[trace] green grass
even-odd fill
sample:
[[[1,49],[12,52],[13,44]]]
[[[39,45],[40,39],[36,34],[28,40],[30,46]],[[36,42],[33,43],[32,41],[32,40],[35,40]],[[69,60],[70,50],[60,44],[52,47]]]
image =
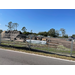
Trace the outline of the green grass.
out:
[[[70,49],[63,46],[64,45],[59,45],[58,48],[58,50],[63,50],[70,51]]]
[[[18,47],[25,47],[25,45],[13,44],[7,43],[9,44],[5,43],[1,43],[2,45],[6,45]]]
[[[55,52],[55,53],[65,53],[65,54],[70,54],[70,49],[68,50],[66,49],[65,51],[64,49],[60,49],[60,48],[58,49],[57,48],[51,48],[51,47],[41,47],[41,48],[40,47],[30,47],[34,49],[38,49],[38,50],[45,50],[45,51],[49,51],[49,52]],[[59,50],[60,49],[60,50]]]
[[[75,61],[75,58],[68,56],[69,57],[64,56],[60,56],[56,54],[48,54],[40,52],[31,51],[19,49],[14,48],[4,47],[0,46],[0,48],[4,49],[8,49],[21,52],[25,52],[29,53],[42,55],[47,56],[54,57],[58,58],[71,60]]]
[[[2,43],[4,43],[11,44],[9,43],[13,44],[17,44],[26,45],[27,43],[20,42],[14,41],[2,41]]]
[[[70,49],[67,48],[62,45],[60,45],[56,48],[49,47],[48,45],[35,44],[29,44],[32,46],[29,48],[40,50],[42,50],[55,53],[68,54],[70,54]],[[16,42],[8,41],[10,42],[6,41],[3,41],[5,42],[1,41],[4,43],[0,43],[4,45],[9,45],[17,47],[28,47],[28,43],[20,42],[14,41]],[[73,54],[75,54],[75,51],[73,51]]]
[[[30,48],[40,50],[51,52],[56,53],[63,54],[67,55],[65,54],[70,54],[70,51],[62,50],[58,50],[55,48],[51,48],[47,46],[48,47],[43,46],[45,47],[37,47],[37,45],[34,45],[34,47],[31,46]],[[21,47],[29,47],[25,45],[13,44],[15,45],[11,44],[8,44],[9,46],[12,45],[10,46]],[[6,43],[2,43],[0,44],[7,45]]]
[[[67,48],[61,45],[58,46],[58,48],[52,48],[46,45],[36,44],[31,44],[31,48],[41,50],[43,50],[56,53],[64,53],[65,55],[68,54],[70,55],[70,49]],[[0,48],[13,50],[16,51],[20,51],[24,52],[37,54],[42,55],[54,57],[59,58],[71,60],[74,60],[75,62],[75,58],[63,56],[61,56],[54,54],[48,54],[40,52],[32,51],[25,50],[13,48],[8,47],[4,47],[0,46]],[[28,44],[23,42],[19,42],[15,41],[17,42],[9,41],[2,41],[2,43],[0,44],[5,45],[11,45],[17,47],[25,47],[26,46],[27,48]],[[73,56],[75,56],[75,51],[73,51]],[[38,46],[39,46],[39,47],[38,48]]]

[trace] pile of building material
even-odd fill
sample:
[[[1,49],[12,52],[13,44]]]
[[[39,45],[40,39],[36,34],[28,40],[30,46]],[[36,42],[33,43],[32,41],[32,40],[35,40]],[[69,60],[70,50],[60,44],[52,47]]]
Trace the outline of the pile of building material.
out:
[[[36,44],[46,44],[46,41],[34,40],[26,40],[26,42]]]

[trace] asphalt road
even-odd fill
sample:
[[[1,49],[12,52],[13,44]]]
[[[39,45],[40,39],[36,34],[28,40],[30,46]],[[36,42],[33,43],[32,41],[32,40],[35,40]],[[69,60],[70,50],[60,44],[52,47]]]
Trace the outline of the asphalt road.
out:
[[[71,61],[57,58],[45,56],[33,54],[21,52],[8,50],[2,49],[0,49],[0,65],[75,65],[75,61]]]

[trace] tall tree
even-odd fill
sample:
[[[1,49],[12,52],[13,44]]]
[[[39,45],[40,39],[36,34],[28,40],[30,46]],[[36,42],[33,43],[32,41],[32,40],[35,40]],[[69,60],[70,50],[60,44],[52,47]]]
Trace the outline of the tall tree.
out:
[[[38,35],[43,35],[43,32],[39,32]]]
[[[17,27],[20,25],[17,23],[13,23],[16,28],[17,31]]]
[[[55,32],[55,36],[58,37],[59,37],[59,30],[56,30]]]
[[[49,36],[55,37],[55,28],[54,30],[53,28],[48,31]]]
[[[9,29],[10,31],[14,29],[14,26],[12,22],[11,21],[7,24],[9,25],[4,25],[8,27],[8,31]]]
[[[61,28],[60,30],[62,33],[62,37],[64,37],[65,33],[66,33],[64,28]]]
[[[43,32],[43,36],[47,36],[46,37],[48,36],[48,32],[44,31],[46,32]]]
[[[20,29],[24,32],[26,32],[27,28],[26,30],[26,27],[22,27],[24,28]]]
[[[10,36],[9,34],[10,40],[11,42],[11,32],[14,28],[14,26],[12,22],[9,22],[8,25],[4,25],[8,27],[8,30],[10,30]]]

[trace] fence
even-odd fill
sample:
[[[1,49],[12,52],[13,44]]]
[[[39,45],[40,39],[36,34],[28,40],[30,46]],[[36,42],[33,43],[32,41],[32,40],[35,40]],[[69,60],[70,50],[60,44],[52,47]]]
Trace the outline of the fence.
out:
[[[25,48],[39,50],[49,52],[60,54],[65,55],[75,56],[75,46],[74,48],[75,42],[74,43],[72,39],[72,41],[67,41],[68,39],[63,38],[65,39],[61,38],[63,39],[57,38],[47,38],[46,41],[42,41],[42,38],[44,37],[38,37],[38,40],[36,35],[31,35],[29,36],[21,34],[19,35],[15,34],[11,34],[5,33],[4,34],[0,34],[0,45],[8,45],[6,46],[10,45],[8,46],[22,47],[20,48],[24,47]]]

